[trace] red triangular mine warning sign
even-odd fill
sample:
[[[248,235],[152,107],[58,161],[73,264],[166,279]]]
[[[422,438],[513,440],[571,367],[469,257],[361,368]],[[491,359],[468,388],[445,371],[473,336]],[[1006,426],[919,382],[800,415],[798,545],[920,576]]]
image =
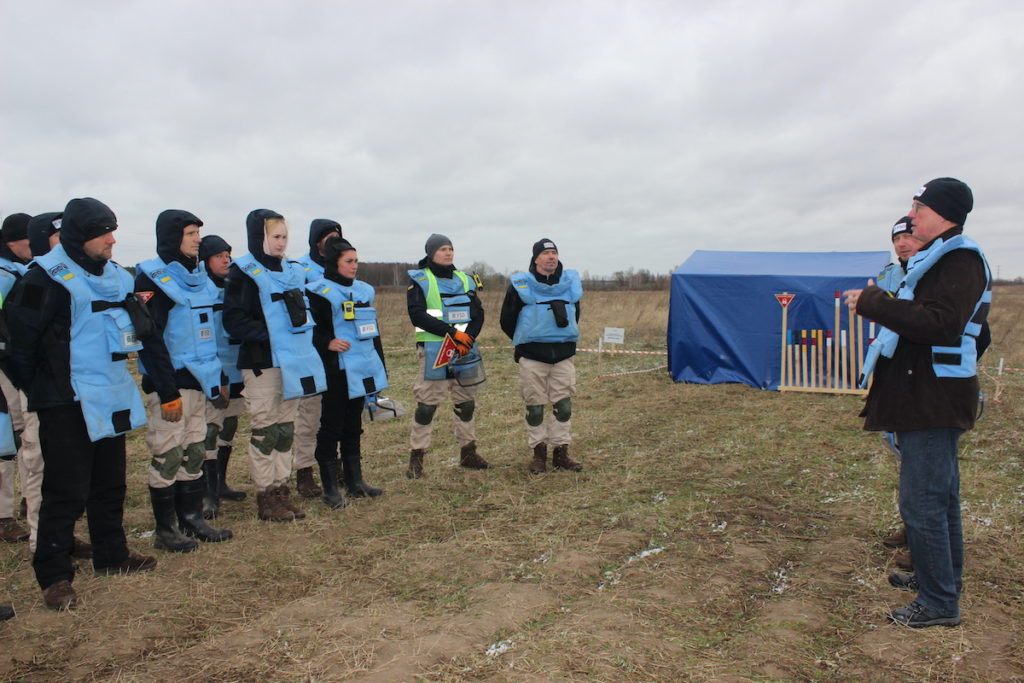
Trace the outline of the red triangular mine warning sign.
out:
[[[791,301],[795,298],[795,294],[784,293],[782,294],[775,294],[775,297],[778,301],[782,307],[787,307]]]
[[[456,353],[456,346],[454,341],[451,336],[446,334],[434,361],[433,368],[437,369],[446,365],[452,360]]]

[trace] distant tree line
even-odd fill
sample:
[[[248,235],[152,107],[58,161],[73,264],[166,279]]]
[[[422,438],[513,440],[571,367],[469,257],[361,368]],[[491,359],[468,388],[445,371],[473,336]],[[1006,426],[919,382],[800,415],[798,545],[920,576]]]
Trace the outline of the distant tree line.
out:
[[[669,274],[656,274],[646,269],[635,270],[631,268],[624,271],[618,271],[610,277],[592,276],[587,270],[581,273],[584,288],[591,291],[600,290],[668,290],[670,279]],[[405,287],[408,282],[407,270],[417,269],[417,264],[394,262],[359,262],[358,278],[377,288]],[[479,276],[486,289],[506,288],[510,273],[499,273],[487,263],[477,261],[463,271]]]

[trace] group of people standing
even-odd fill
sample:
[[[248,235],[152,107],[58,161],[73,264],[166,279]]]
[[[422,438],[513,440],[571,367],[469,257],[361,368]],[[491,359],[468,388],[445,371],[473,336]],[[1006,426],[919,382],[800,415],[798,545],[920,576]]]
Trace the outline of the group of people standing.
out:
[[[259,520],[289,522],[306,517],[288,487],[293,470],[298,493],[336,509],[347,505],[346,497],[378,497],[384,492],[363,480],[361,438],[364,403],[389,385],[371,285],[357,279],[358,253],[333,219],[315,219],[310,226],[309,252],[296,260],[287,259],[288,225],[283,215],[268,209],[253,210],[246,219],[248,253],[232,259],[232,247],[219,235],[202,235],[203,220],[186,210],[164,210],[156,219],[156,257],[137,264],[135,277],[111,259],[118,222],[110,208],[94,198],[71,199],[63,212],[8,217],[0,234],[0,293],[2,297],[0,427],[0,531],[8,541],[30,540],[33,567],[48,608],[73,609],[80,601],[73,587],[75,557],[90,557],[97,576],[154,570],[157,559],[129,550],[122,526],[126,484],[126,433],[144,425],[151,458],[147,475],[158,550],[188,554],[201,544],[229,541],[234,532],[211,525],[223,500],[244,500],[246,493],[229,488],[225,476],[242,410],[250,412],[249,466]],[[408,313],[414,327],[419,366],[407,477],[422,478],[436,408],[451,396],[461,465],[476,470],[490,467],[477,451],[474,398],[486,378],[477,340],[485,319],[476,278],[456,269],[451,239],[434,233],[425,244],[425,256],[409,274]],[[547,447],[552,446],[554,468],[580,472],[583,465],[569,458],[571,401],[575,393],[575,355],[582,288],[576,271],[564,270],[552,240],[537,241],[528,270],[513,276],[501,310],[501,328],[513,341],[524,402],[533,474],[547,471]],[[28,532],[14,521],[13,457],[19,455]],[[74,525],[87,512],[90,544],[75,538]],[[142,393],[128,369],[129,354],[137,353]]]

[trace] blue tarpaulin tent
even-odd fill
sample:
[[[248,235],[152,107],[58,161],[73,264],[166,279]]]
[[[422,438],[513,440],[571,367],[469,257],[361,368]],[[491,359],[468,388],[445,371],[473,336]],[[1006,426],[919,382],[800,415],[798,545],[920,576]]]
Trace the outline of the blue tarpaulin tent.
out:
[[[672,275],[667,341],[669,370],[674,380],[704,384],[727,383],[744,383],[757,388],[778,389],[780,376],[781,307],[774,295],[786,292],[796,295],[788,309],[788,329],[832,329],[834,325],[836,291],[866,286],[867,278],[874,278],[890,259],[890,252],[767,252],[695,251]],[[845,321],[847,311],[844,305],[841,315]]]

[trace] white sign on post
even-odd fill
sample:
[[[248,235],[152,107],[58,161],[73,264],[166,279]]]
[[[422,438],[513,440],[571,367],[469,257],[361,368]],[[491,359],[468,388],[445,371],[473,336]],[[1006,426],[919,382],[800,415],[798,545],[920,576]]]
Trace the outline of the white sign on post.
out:
[[[604,330],[603,342],[607,343],[622,344],[624,343],[624,334],[625,332],[624,328],[618,328],[606,327]]]

